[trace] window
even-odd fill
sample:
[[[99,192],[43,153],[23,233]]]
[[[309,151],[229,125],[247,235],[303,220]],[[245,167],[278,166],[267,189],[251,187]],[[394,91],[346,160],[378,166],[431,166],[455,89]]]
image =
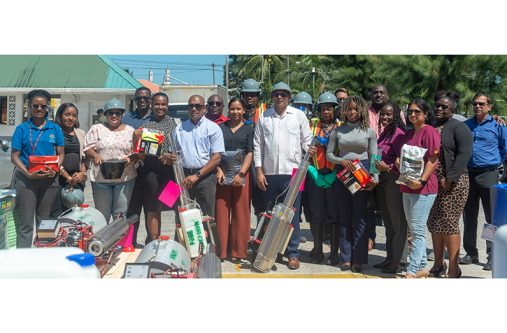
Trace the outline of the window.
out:
[[[58,108],[61,103],[61,95],[59,94],[51,94],[51,97],[50,106],[48,109],[49,114],[48,115],[48,119],[53,120],[54,120],[54,115],[55,115]],[[23,107],[23,122],[27,121],[29,117],[31,117],[30,111],[28,103],[28,96],[27,94],[23,94],[23,102],[24,100]]]
[[[5,125],[7,125],[8,111],[8,97],[6,96],[0,96],[0,105],[1,115],[0,124]]]

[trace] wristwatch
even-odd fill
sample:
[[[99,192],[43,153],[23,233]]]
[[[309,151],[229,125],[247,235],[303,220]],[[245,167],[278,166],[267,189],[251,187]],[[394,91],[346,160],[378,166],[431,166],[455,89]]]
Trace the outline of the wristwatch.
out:
[[[195,174],[198,178],[201,176],[201,173],[199,169]]]
[[[245,173],[241,172],[238,173],[238,174],[241,178],[245,178]]]
[[[425,186],[427,183],[427,181],[422,179],[420,179],[420,184],[421,182],[422,186]]]

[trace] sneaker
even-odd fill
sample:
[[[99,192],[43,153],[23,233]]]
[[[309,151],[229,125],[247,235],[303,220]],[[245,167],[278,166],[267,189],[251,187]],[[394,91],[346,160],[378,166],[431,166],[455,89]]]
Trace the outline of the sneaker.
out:
[[[459,259],[459,264],[468,265],[473,263],[474,264],[480,263],[479,262],[479,257],[477,256],[471,256],[467,254],[465,256]]]
[[[432,250],[428,250],[427,253],[427,260],[429,261],[433,261],[435,260],[434,251]]]
[[[484,265],[483,270],[490,271],[492,270],[492,264],[491,259],[488,258],[487,263]]]

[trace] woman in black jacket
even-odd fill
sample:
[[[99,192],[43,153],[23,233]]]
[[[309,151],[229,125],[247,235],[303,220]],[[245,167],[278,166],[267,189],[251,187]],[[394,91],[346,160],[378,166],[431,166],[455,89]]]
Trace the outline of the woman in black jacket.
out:
[[[428,217],[428,228],[431,233],[435,255],[434,265],[430,271],[430,275],[437,276],[444,274],[447,268],[444,259],[444,249],[447,248],[449,256],[449,269],[446,276],[458,278],[462,275],[458,265],[460,245],[460,238],[459,220],[464,208],[468,195],[469,177],[468,179],[467,165],[472,153],[473,139],[470,131],[464,123],[452,118],[457,106],[456,100],[448,96],[443,96],[435,103],[433,111],[435,118],[434,126],[441,132],[441,144],[437,174],[439,185],[439,192]]]

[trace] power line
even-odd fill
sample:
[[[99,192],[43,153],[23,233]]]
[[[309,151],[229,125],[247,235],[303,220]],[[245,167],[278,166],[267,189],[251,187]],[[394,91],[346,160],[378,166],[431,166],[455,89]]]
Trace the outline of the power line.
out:
[[[178,65],[195,66],[200,66],[209,67],[213,65],[211,64],[194,63],[188,62],[172,62],[168,61],[152,60],[129,59],[110,58],[112,60],[116,62],[126,62],[143,63],[164,64]]]
[[[134,69],[143,69],[150,70],[148,69],[155,70],[162,70],[162,71],[168,68],[169,67],[161,67],[141,66],[133,66],[121,65],[119,66],[123,68]],[[200,69],[190,68],[175,68],[173,69],[172,67],[170,68],[171,72],[184,71],[196,71],[194,72],[203,71],[211,71],[214,69],[212,68],[204,68]],[[220,67],[215,67],[214,71],[224,71],[224,69]]]

